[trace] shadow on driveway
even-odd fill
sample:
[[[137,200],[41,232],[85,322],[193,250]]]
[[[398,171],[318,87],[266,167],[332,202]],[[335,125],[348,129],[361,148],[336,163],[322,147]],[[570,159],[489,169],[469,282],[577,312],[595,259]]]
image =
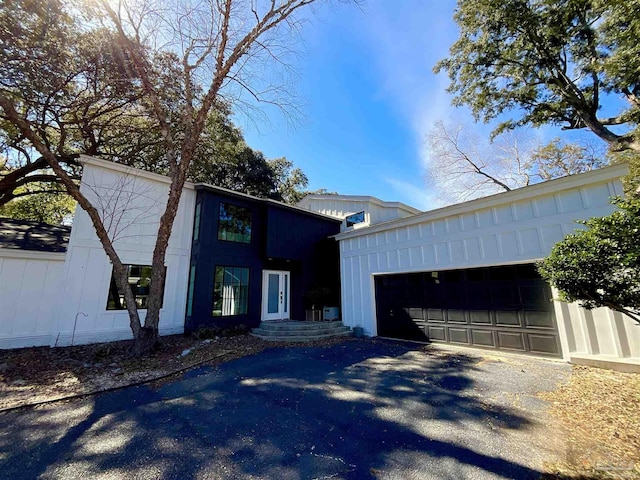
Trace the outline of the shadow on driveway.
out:
[[[420,346],[379,340],[348,341],[331,347],[274,349],[220,365],[217,369],[200,368],[157,390],[144,386],[103,395],[90,399],[0,415],[0,478],[142,478],[146,479],[241,478],[309,479],[316,478],[454,478],[538,478],[541,453],[525,441],[541,432],[545,405],[532,400],[529,409],[516,405],[512,398],[531,398],[537,389],[550,389],[568,373],[568,366],[532,359],[521,363],[487,362],[474,354],[446,352],[432,348],[423,352]],[[536,371],[524,372],[522,366],[534,364]]]

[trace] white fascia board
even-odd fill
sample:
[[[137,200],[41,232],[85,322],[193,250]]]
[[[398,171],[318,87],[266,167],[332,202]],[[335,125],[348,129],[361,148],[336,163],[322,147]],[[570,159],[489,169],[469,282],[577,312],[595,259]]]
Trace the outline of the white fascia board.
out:
[[[333,237],[339,241],[355,237],[384,231],[395,228],[408,226],[428,221],[432,221],[451,216],[463,214],[529,199],[589,185],[618,179],[629,172],[628,163],[621,163],[587,172],[568,176],[481,198],[425,212],[409,217],[390,221],[351,231],[343,232]]]
[[[323,199],[346,201],[366,203],[370,203],[387,208],[398,208],[414,214],[422,213],[422,211],[401,202],[392,202],[384,201],[376,197],[371,196],[351,195],[331,195],[311,194],[304,197],[297,205],[304,207],[311,200],[325,200]]]
[[[84,165],[90,165],[109,170],[118,172],[127,175],[131,175],[170,185],[171,183],[171,178],[160,174],[154,173],[128,166],[86,155],[81,154],[79,160],[80,163]],[[195,185],[190,182],[185,182],[184,187],[186,189],[194,189]]]

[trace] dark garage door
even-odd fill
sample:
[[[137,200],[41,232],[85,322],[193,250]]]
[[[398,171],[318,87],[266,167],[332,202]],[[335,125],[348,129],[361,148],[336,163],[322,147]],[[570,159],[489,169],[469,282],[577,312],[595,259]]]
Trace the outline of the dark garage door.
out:
[[[515,351],[546,356],[562,356],[553,309],[551,290],[538,274],[534,265],[524,265],[386,275],[377,276],[375,280],[378,330],[379,336],[412,340],[441,342]]]

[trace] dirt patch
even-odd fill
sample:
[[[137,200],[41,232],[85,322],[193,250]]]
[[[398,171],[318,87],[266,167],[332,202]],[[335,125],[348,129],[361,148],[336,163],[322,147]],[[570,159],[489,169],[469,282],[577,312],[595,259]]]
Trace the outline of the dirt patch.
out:
[[[279,342],[268,342],[249,335],[243,335],[200,340],[181,335],[161,337],[161,347],[150,355],[143,358],[132,358],[130,354],[132,341],[127,341],[59,348],[40,347],[11,350],[0,350],[0,410],[101,391],[142,382],[153,381],[161,377],[167,382],[166,376],[176,372],[176,377],[186,369],[200,365],[214,366],[230,360],[257,353],[267,348],[329,345],[351,340],[343,337],[316,342],[290,344]]]
[[[612,371],[574,365],[569,383],[552,392],[539,395],[551,403],[551,413],[555,419],[559,420],[564,429],[567,441],[565,462],[548,465],[548,474],[543,478],[554,479],[604,479],[627,478],[640,479],[640,375]]]

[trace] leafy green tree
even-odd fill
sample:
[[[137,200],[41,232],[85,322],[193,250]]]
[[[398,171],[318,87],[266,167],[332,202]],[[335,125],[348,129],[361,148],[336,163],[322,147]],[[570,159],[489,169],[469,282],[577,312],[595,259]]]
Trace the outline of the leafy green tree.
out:
[[[97,26],[87,26],[79,14],[59,0],[0,0],[0,92],[13,102],[16,112],[28,122],[32,131],[37,134],[70,179],[78,181],[80,169],[76,161],[78,152],[115,160],[144,157],[161,142],[158,128],[151,121],[144,107],[140,87],[130,73],[130,66],[119,50],[114,32]],[[0,174],[0,206],[15,198],[15,193],[46,190],[55,190],[55,184],[61,185],[61,180],[22,130],[3,114],[0,118],[0,153],[8,159],[5,171]],[[158,58],[158,68],[168,69],[165,62]]]
[[[512,114],[514,118],[501,122],[493,134],[525,125],[555,124],[567,129],[587,128],[608,144],[613,151],[633,150],[640,151],[640,133],[637,128],[640,118],[640,56],[638,50],[638,40],[640,33],[640,0],[458,0],[455,19],[460,29],[460,38],[450,47],[450,56],[435,65],[435,73],[445,69],[451,80],[449,91],[455,95],[453,104],[469,106],[477,119],[488,121],[503,118],[503,114]],[[603,108],[617,109],[618,100],[613,97],[620,97],[626,105],[617,115],[609,117],[601,115]]]
[[[631,195],[640,194],[640,152],[629,150],[621,152],[608,152],[608,158],[610,163],[619,163],[624,162],[628,163],[629,169],[629,174],[622,178],[623,187],[626,195]]]
[[[530,164],[532,176],[535,176],[544,181],[585,172],[605,166],[607,164],[606,155],[589,145],[567,144],[557,138],[546,144],[537,148],[532,152]]]
[[[619,209],[608,216],[579,222],[588,227],[570,235],[554,246],[549,256],[537,265],[540,274],[552,285],[558,289],[562,300],[569,302],[578,301],[585,308],[607,307],[625,314],[640,324],[640,236],[640,196],[627,199],[616,198],[613,202]]]
[[[70,224],[72,219],[76,203],[65,191],[62,190],[58,193],[36,193],[23,197],[19,197],[0,207],[0,217],[4,217],[22,220],[28,220],[57,225],[58,224]]]
[[[203,182],[260,197],[267,198],[294,204],[301,198],[308,183],[306,175],[289,160],[283,158],[268,160],[261,152],[251,149],[246,143],[240,129],[232,123],[229,109],[221,105],[208,118],[190,168],[189,179],[195,182]]]
[[[290,204],[297,204],[308,192],[305,190],[308,185],[308,179],[301,169],[294,166],[294,163],[284,157],[276,159],[268,160],[269,166],[274,174],[275,186],[273,198],[283,201]]]

